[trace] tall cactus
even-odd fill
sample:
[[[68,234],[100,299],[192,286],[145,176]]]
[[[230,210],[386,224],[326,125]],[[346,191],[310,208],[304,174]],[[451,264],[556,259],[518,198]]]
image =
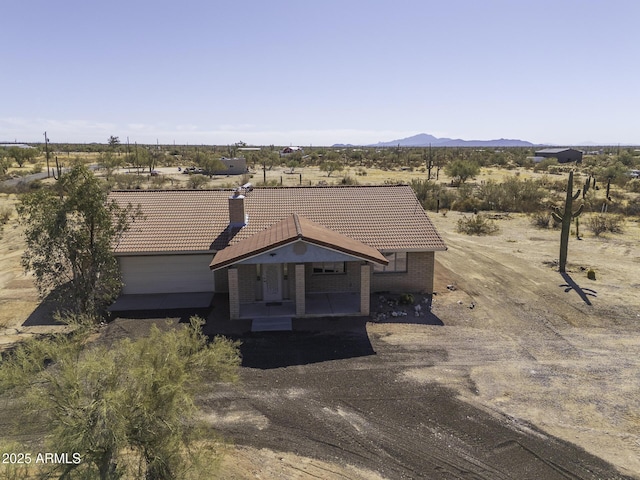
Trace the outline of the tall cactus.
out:
[[[571,224],[573,219],[578,217],[582,212],[585,204],[581,204],[577,211],[573,213],[573,200],[576,200],[580,194],[580,189],[577,190],[575,194],[573,194],[573,171],[571,171],[569,175],[565,204],[563,212],[559,207],[555,207],[552,213],[553,218],[558,222],[562,224],[559,263],[559,271],[565,274],[566,268],[568,245]]]

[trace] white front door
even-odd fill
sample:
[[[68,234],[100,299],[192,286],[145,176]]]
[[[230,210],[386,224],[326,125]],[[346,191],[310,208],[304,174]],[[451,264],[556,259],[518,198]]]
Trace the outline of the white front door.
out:
[[[266,302],[282,301],[282,264],[263,264],[263,275],[262,279],[263,285],[263,300]]]

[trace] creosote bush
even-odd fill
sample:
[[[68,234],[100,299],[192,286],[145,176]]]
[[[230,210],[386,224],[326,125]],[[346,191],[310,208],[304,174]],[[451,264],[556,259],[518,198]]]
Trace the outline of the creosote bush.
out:
[[[551,227],[552,218],[551,213],[542,211],[544,212],[536,212],[531,215],[531,224],[539,228],[543,228],[545,229]]]
[[[587,222],[587,225],[590,231],[596,236],[606,232],[613,233],[622,233],[623,229],[622,225],[623,221],[622,217],[620,215],[602,214],[598,214],[590,217]]]
[[[133,340],[126,338],[109,343],[88,341],[91,330],[79,328],[72,334],[29,340],[0,357],[0,394],[10,394],[23,400],[22,422],[38,421],[45,430],[45,447],[48,451],[73,452],[81,456],[79,463],[50,465],[50,471],[42,472],[42,478],[86,478],[107,480],[125,478],[171,479],[210,478],[221,450],[220,442],[203,428],[194,399],[196,393],[206,387],[215,388],[216,383],[237,381],[237,368],[240,362],[238,343],[218,336],[210,343],[201,331],[202,319],[193,316],[190,326],[182,325],[168,326],[161,330],[154,325],[147,336]],[[81,318],[68,323],[83,325],[90,323]]]
[[[466,216],[458,220],[457,225],[457,231],[460,233],[464,233],[470,235],[489,235],[497,232],[499,229],[494,221],[481,214],[468,216]]]

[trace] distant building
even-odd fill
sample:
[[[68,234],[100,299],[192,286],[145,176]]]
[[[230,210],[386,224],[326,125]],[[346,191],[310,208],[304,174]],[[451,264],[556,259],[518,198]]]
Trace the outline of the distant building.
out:
[[[16,143],[0,143],[0,148],[10,148],[15,147],[23,149],[29,149],[36,148],[26,144]]]
[[[220,159],[227,169],[213,172],[216,175],[240,175],[245,173],[248,171],[247,166],[246,159],[242,157],[236,158],[229,158],[223,157]]]
[[[284,148],[280,151],[280,156],[286,156],[291,154],[297,152],[303,153],[303,149],[304,148],[300,147],[289,146]]]
[[[583,152],[582,151],[570,148],[547,148],[535,152],[535,157],[552,158],[557,158],[559,163],[567,163],[571,162],[582,163]]]

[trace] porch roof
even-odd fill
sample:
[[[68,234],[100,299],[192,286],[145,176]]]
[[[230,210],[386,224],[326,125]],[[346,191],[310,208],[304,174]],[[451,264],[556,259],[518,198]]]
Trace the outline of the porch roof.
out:
[[[217,253],[210,265],[211,270],[216,270],[268,251],[300,240],[347,254],[368,261],[385,266],[389,261],[376,249],[359,241],[324,227],[306,218],[294,213],[273,225],[240,242],[225,248]]]

